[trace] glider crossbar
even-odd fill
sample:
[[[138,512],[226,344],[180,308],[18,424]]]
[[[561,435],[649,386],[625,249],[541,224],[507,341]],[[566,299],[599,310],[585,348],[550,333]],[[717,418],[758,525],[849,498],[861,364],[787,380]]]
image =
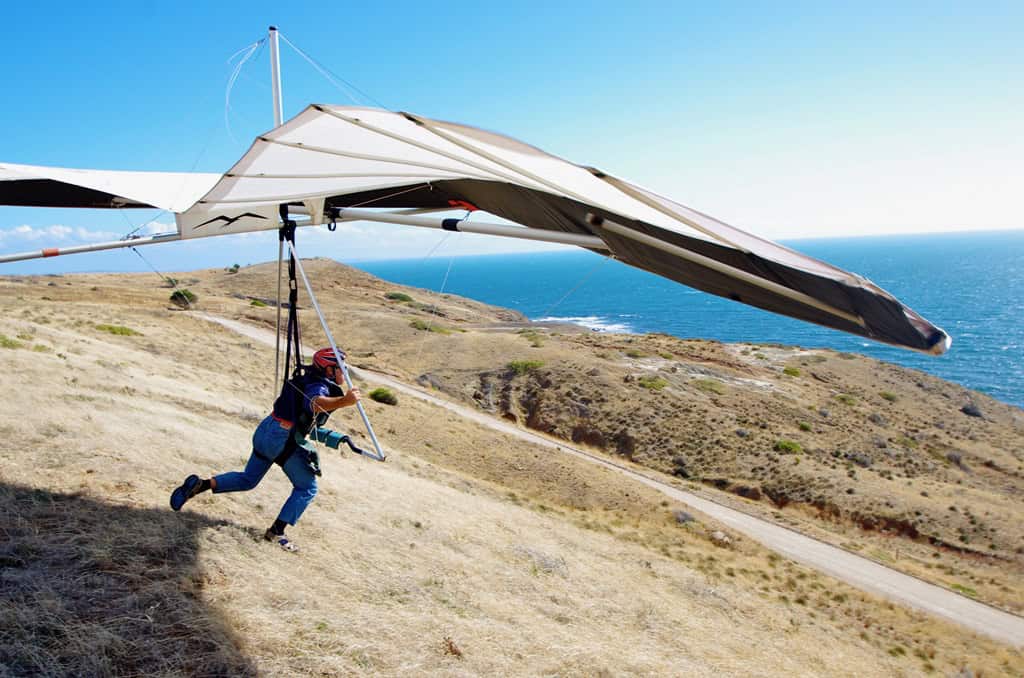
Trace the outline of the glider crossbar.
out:
[[[176,241],[181,239],[181,235],[175,231],[156,235],[129,239],[62,248],[50,248],[6,255],[0,255],[0,263],[8,263],[12,262],[87,252],[106,250]]]
[[[866,324],[861,317],[833,307],[808,295],[712,259],[609,220],[592,215],[590,221],[594,225],[622,236],[674,255],[689,262],[711,269],[812,307],[866,328]]]
[[[293,242],[289,240],[287,244],[295,264],[296,269],[300,274],[312,304],[317,313],[323,329],[337,361],[341,369],[348,389],[354,388],[346,362],[342,358],[342,354],[338,349],[336,343],[320,308],[308,278],[305,273],[298,256]],[[385,461],[386,457],[373,430],[372,426],[361,402],[357,402],[356,406],[376,451],[375,455],[366,451],[365,455],[378,461]]]
[[[492,235],[578,246],[591,249],[608,250],[608,245],[597,236],[483,222],[472,222],[456,219],[441,219],[405,214],[348,208],[343,208],[338,210],[338,218],[345,221],[360,220],[406,225],[451,231]]]

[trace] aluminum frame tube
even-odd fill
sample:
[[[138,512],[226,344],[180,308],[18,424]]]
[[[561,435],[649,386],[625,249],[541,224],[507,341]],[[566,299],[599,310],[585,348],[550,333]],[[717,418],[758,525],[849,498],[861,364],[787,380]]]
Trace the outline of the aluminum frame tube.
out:
[[[336,343],[323,315],[308,278],[305,273],[293,243],[289,240],[288,245],[291,254],[295,261],[296,267],[302,278],[308,294],[321,323],[323,329],[337,361],[341,367],[346,384],[349,390],[354,387],[345,361],[341,359],[341,354],[337,347]],[[376,455],[363,452],[365,455],[378,461],[386,461],[386,456],[381,447],[363,406],[361,402],[357,402],[356,406],[376,451]]]
[[[71,254],[139,246],[158,243],[178,241],[182,239],[180,233],[173,232],[138,238],[62,248],[47,248],[40,250],[4,255],[0,255],[0,264],[42,258],[46,258]]]
[[[598,236],[551,231],[533,228],[483,222],[471,222],[455,219],[441,219],[404,214],[400,214],[350,208],[339,209],[339,220],[344,221],[361,220],[421,227],[468,233],[485,234],[570,245],[592,249],[609,250],[608,245]]]
[[[273,98],[274,116],[274,124],[275,128],[280,126],[283,121],[283,111],[281,81],[279,51],[279,40],[278,31],[275,26],[269,26],[269,37],[271,57],[271,74]]]

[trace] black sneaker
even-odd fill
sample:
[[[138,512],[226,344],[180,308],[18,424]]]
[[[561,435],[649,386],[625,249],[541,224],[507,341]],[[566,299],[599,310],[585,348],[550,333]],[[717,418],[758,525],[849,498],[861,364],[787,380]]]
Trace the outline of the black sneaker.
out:
[[[182,484],[172,492],[170,499],[170,505],[173,511],[179,511],[182,507],[193,495],[195,490],[202,481],[198,476],[193,474],[188,476]]]

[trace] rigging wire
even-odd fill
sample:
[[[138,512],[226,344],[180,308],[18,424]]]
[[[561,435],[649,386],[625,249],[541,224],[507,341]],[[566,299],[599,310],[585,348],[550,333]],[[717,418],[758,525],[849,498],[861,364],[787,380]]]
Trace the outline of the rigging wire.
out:
[[[426,330],[419,341],[416,355],[412,365],[418,365],[428,336],[432,330],[438,309],[438,302],[431,304],[430,314]],[[454,262],[454,254],[450,256],[449,261],[442,283],[441,287],[438,293],[439,297],[443,297],[445,288]],[[437,243],[434,246],[421,261],[421,266],[424,265],[429,257],[446,242],[452,232],[446,232],[444,237]]]
[[[547,318],[551,312],[577,290],[600,268],[610,259],[609,257],[601,256],[599,261],[579,280],[579,282],[554,303],[550,306],[541,314],[540,318]]]
[[[164,275],[147,259],[141,254],[136,247],[130,247],[129,249],[137,255],[149,266],[149,268],[163,280],[171,285],[175,292],[180,292],[182,291],[178,284],[178,280]],[[187,308],[191,311],[191,303],[188,298],[188,295],[183,293],[179,296],[185,303]],[[172,292],[172,297],[175,295]]]
[[[224,121],[229,135],[234,143],[238,143],[231,130],[230,119],[230,100],[233,87],[240,73],[243,66],[264,43],[267,38],[263,38],[258,41],[250,45],[239,50],[228,59],[228,63],[244,52],[245,54],[236,65],[230,77],[226,87],[225,96]]]
[[[322,75],[338,89],[356,104],[363,103],[351,94],[354,92],[360,95],[366,100],[383,109],[387,108],[382,102],[367,94],[351,83],[338,76],[307,54],[288,39],[284,34],[279,32],[278,34],[281,39],[291,47]]]
[[[445,243],[452,232],[448,231],[428,252],[422,259],[420,266],[424,265],[431,255]],[[454,253],[450,257],[448,265],[439,293],[443,298],[444,293],[452,268],[454,260]],[[413,364],[418,365],[428,334],[425,333],[419,343]],[[434,319],[438,310],[438,306],[436,303],[431,305],[431,313],[427,328],[427,333],[431,331]],[[472,211],[468,210],[463,220],[468,220],[472,214]]]
[[[428,181],[422,184],[418,184],[409,188],[389,194],[383,196],[379,196],[350,206],[348,207],[362,207],[377,202],[419,190],[424,187],[433,190],[432,184]]]

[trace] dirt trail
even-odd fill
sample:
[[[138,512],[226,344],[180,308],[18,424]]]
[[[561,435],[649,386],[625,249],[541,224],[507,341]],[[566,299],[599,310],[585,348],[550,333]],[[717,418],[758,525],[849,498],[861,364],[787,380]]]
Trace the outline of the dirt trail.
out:
[[[989,637],[1019,647],[1024,647],[1024,618],[994,608],[786,528],[722,505],[649,477],[630,468],[523,429],[376,372],[360,369],[359,373],[364,378],[441,407],[482,425],[539,445],[579,457],[621,473],[688,505],[790,559],[816,569],[869,593],[948,619]],[[203,313],[195,315],[271,346],[275,343],[274,332],[240,322]]]

